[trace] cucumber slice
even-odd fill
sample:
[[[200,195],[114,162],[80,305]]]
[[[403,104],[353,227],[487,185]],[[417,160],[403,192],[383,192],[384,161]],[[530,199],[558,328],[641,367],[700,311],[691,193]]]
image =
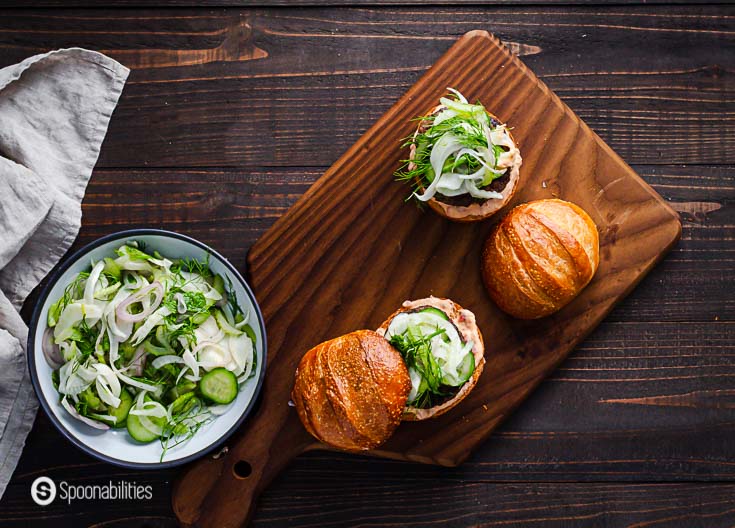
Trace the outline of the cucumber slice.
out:
[[[106,410],[106,406],[99,397],[95,391],[92,387],[88,387],[77,396],[82,404],[86,404],[88,409],[97,413],[101,413]]]
[[[144,427],[140,421],[140,418],[136,415],[132,415],[128,414],[126,421],[127,430],[132,438],[140,442],[148,443],[160,437]],[[164,419],[156,418],[151,418],[152,421],[156,422]]]
[[[215,310],[215,317],[217,322],[222,330],[225,334],[237,336],[242,335],[243,331],[237,329],[229,324],[225,315],[221,310]]]
[[[169,341],[167,331],[166,333],[165,325],[159,325],[156,329],[155,335],[157,343],[158,343],[164,348],[169,351],[170,354],[175,353]]]
[[[200,382],[200,391],[203,396],[214,403],[223,404],[227,404],[231,402],[236,398],[238,391],[238,385],[236,376],[232,372],[222,367],[214,369],[203,376]]]
[[[462,384],[468,381],[474,372],[475,368],[475,360],[474,355],[471,350],[463,359],[458,367],[457,372]]]
[[[103,270],[104,272],[118,280],[121,280],[121,274],[122,270],[119,266],[112,258],[106,257],[104,260],[104,266]]]
[[[110,425],[116,428],[121,428],[125,426],[129,411],[133,404],[133,396],[125,389],[123,389],[120,394],[120,398],[121,402],[118,407],[114,408],[110,407],[108,410],[108,414],[117,418],[116,422]]]
[[[201,312],[194,315],[190,317],[190,319],[193,324],[200,325],[204,323],[210,316],[209,310],[204,312]]]
[[[146,352],[154,356],[158,356],[167,355],[171,354],[172,352],[164,347],[158,346],[152,343],[152,338],[148,338],[143,342],[143,346]]]
[[[159,438],[159,436],[145,427],[142,423],[139,416],[132,414],[128,414],[126,422],[128,432],[136,441],[147,443]],[[167,419],[164,417],[159,418],[153,417],[147,417],[155,424],[161,427],[165,426]],[[154,401],[147,392],[143,401]]]
[[[119,344],[119,353],[124,359],[127,362],[131,360],[135,354],[136,348],[126,341]]]
[[[418,313],[430,313],[438,316],[448,321],[449,319],[448,315],[444,312],[434,307],[427,307],[423,309]]]
[[[249,324],[245,324],[241,329],[251,340],[255,345],[256,343],[256,335],[253,329]]]
[[[196,383],[192,382],[188,380],[181,380],[179,384],[171,388],[166,394],[169,401],[173,402],[178,398],[183,395],[191,392],[196,389]]]
[[[193,392],[189,392],[178,397],[171,405],[171,414],[176,415],[180,413],[185,414],[191,410],[198,401],[195,394]]]
[[[60,315],[62,311],[62,306],[64,298],[62,295],[49,309],[47,316],[47,325],[50,327],[54,327],[57,323]]]
[[[224,295],[225,293],[225,283],[223,278],[221,275],[217,274],[214,278],[213,283],[213,287],[220,295]]]

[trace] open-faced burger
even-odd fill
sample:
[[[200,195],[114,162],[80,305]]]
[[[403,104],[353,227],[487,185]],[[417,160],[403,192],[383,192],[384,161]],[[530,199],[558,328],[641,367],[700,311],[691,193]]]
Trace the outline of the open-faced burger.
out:
[[[309,350],[303,357],[296,371],[291,397],[299,417],[307,431],[320,441],[341,449],[355,451],[374,449],[388,439],[402,420],[421,420],[442,414],[456,405],[467,396],[477,382],[485,364],[483,341],[473,313],[448,299],[431,297],[407,302],[385,321],[377,331],[359,330],[324,342]]]
[[[450,300],[433,297],[404,302],[402,307],[387,319],[376,332],[384,336],[401,355],[407,367],[411,383],[411,388],[403,415],[403,420],[422,420],[445,413],[467,396],[477,382],[485,364],[483,340],[473,313]]]
[[[516,143],[506,125],[479,103],[471,105],[458,90],[449,89],[453,95],[439,99],[441,103],[420,119],[420,124],[414,134],[405,145],[410,147],[409,158],[396,174],[397,179],[411,183],[414,187],[413,197],[421,202],[426,202],[437,213],[451,220],[465,222],[482,220],[490,216],[503,207],[511,198],[517,187],[522,159]]]

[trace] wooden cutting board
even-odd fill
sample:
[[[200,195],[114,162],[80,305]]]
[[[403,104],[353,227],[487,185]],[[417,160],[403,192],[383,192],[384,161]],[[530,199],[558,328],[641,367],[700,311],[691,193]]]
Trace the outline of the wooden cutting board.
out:
[[[252,248],[248,257],[250,282],[265,316],[269,342],[267,371],[259,410],[229,442],[229,451],[217,459],[205,458],[188,467],[174,489],[173,508],[183,524],[209,527],[240,526],[248,521],[259,493],[291,459],[308,449],[325,448],[306,433],[289,401],[295,369],[304,352],[320,342],[357,329],[376,327],[405,300],[433,295],[449,297],[474,312],[485,338],[487,365],[474,391],[454,410],[433,420],[402,424],[392,439],[372,455],[449,466],[460,464],[491,433],[645,275],[679,238],[681,229],[677,214],[612,150],[496,38],[481,30],[465,34],[375,125],[364,134]],[[452,223],[403,201],[410,189],[394,181],[392,174],[406,154],[398,146],[416,127],[411,119],[431,109],[450,86],[459,89],[471,101],[479,101],[511,126],[523,156],[520,187],[510,206],[535,199],[557,196],[582,206],[598,225],[601,237],[601,262],[594,280],[574,301],[552,317],[536,321],[519,321],[504,314],[491,302],[482,285],[479,266],[481,244],[503,212],[489,221],[465,225]]]

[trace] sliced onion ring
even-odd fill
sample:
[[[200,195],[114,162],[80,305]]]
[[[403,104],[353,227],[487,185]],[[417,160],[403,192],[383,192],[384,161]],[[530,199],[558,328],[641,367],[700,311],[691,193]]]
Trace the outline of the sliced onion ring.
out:
[[[142,426],[153,434],[161,436],[163,432],[163,427],[155,423],[147,416],[142,415],[138,417]]]
[[[132,368],[132,373],[136,376],[140,377],[143,373],[146,358],[148,354],[145,351],[145,349],[141,344],[136,350],[133,357],[127,367],[128,368]]]
[[[117,307],[115,312],[118,319],[124,322],[139,322],[143,320],[156,310],[163,300],[163,287],[160,282],[155,281],[137,292],[132,294],[122,301]],[[155,299],[146,309],[139,313],[135,314],[131,314],[127,309],[132,303],[140,302],[153,291],[155,294]]]
[[[75,418],[92,427],[101,430],[109,430],[110,428],[108,425],[86,417],[79,414],[75,408],[70,404],[66,398],[63,398],[61,403],[64,408]]]
[[[53,328],[49,327],[44,332],[42,339],[42,350],[45,358],[50,367],[54,370],[58,369],[65,363],[61,355],[60,350],[58,345],[54,343],[53,336]]]

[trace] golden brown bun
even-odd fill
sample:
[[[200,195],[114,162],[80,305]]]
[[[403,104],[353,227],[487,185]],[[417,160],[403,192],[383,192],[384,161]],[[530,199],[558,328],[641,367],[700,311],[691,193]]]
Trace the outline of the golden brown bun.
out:
[[[359,330],[317,345],[306,353],[297,368],[292,396],[298,415],[306,429],[319,440],[338,448],[354,451],[372,449],[384,442],[393,432],[400,422],[411,386],[409,374],[400,354],[381,336],[371,330]]]
[[[520,319],[534,319],[546,316],[558,310],[569,302],[590,282],[599,264],[599,240],[597,228],[588,214],[575,204],[556,199],[545,199],[531,202],[515,207],[495,228],[485,243],[481,263],[483,280],[491,297],[502,310]]]
[[[437,194],[426,203],[438,214],[450,220],[460,222],[470,222],[479,221],[489,217],[506,205],[511,199],[517,189],[522,161],[520,152],[516,157],[513,165],[510,170],[509,180],[505,187],[499,192],[504,197],[500,199],[490,199],[465,206],[454,205],[441,202],[441,196]],[[414,142],[410,147],[409,160],[413,160],[416,152],[416,146]],[[442,110],[444,106],[438,105],[425,115],[430,116]],[[414,139],[427,125],[421,124],[413,135]],[[515,144],[518,145],[510,131],[507,132]],[[488,112],[493,118],[502,123],[500,119]],[[408,169],[413,171],[414,165],[409,164]]]
[[[473,347],[472,352],[475,358],[475,369],[470,379],[462,386],[454,397],[439,405],[429,408],[419,408],[406,405],[403,414],[403,420],[410,421],[422,420],[443,414],[455,406],[466,397],[476,384],[485,364],[484,353],[484,345],[481,333],[478,327],[473,313],[450,300],[431,296],[427,298],[404,302],[401,308],[395,312],[378,328],[377,333],[384,336],[392,319],[401,312],[409,311],[422,307],[431,306],[437,308],[447,314],[449,318],[463,337],[465,342],[472,341]]]

